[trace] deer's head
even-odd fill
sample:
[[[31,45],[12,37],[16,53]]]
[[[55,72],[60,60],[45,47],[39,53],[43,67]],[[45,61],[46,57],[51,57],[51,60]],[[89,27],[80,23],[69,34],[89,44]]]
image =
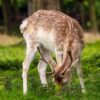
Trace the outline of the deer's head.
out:
[[[65,57],[65,59],[62,65],[61,66],[57,65],[58,64],[54,62],[53,64],[52,60],[50,60],[47,62],[42,55],[39,49],[38,49],[41,55],[42,59],[43,60],[49,65],[51,66],[52,72],[48,73],[53,76],[54,80],[55,83],[59,85],[62,85],[68,82],[70,78],[71,74],[71,67],[70,67],[72,63],[72,56],[71,51],[69,51],[67,52],[68,56]],[[69,58],[69,62],[67,62],[67,57]],[[67,63],[68,63],[68,64],[67,65]]]
[[[68,56],[66,56],[65,60],[62,65],[60,66],[56,64],[56,65],[51,65],[52,66],[53,72],[52,72],[52,75],[54,77],[54,81],[56,84],[62,85],[68,82],[70,80],[70,77],[71,77],[71,67],[70,67],[72,63],[72,55],[71,55],[71,51],[68,51]],[[67,62],[67,57],[69,58],[69,61]],[[69,56],[69,57],[68,56]],[[51,64],[51,63],[50,64]]]

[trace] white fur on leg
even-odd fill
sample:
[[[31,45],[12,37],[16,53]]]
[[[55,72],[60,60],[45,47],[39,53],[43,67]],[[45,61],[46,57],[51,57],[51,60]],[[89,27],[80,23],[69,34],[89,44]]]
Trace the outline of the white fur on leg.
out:
[[[27,74],[28,70],[27,68],[27,73],[25,69],[23,69],[22,77],[23,79],[23,94],[26,95],[27,93],[27,89],[28,91],[27,86]]]
[[[23,92],[25,96],[27,93],[27,75],[25,70],[24,70],[22,75],[23,79]]]
[[[33,49],[26,48],[29,50],[27,50],[27,54],[23,64],[23,71],[22,75],[23,81],[23,92],[25,96],[27,93],[27,89],[28,91],[27,86],[27,75],[29,68],[31,62],[37,50],[36,51],[36,47],[33,51]]]
[[[29,66],[26,65],[28,64],[24,64],[27,62],[23,63],[23,71],[22,75],[23,81],[23,92],[25,96],[27,93],[27,75],[29,67]]]
[[[79,78],[82,91],[82,93],[86,93],[86,91],[83,78],[83,74],[80,63],[78,61],[77,65],[76,70],[77,68],[77,73]]]
[[[62,65],[63,60],[62,56],[63,58],[63,51],[56,51],[56,57],[57,63],[59,66]]]
[[[46,65],[47,65],[44,61],[40,60],[38,65],[38,69],[40,77],[41,82],[43,85],[44,86],[48,85],[47,84],[46,75]]]
[[[45,85],[46,86],[47,86],[46,73],[46,68],[47,64],[42,60],[40,60],[38,66],[38,70],[40,77],[41,82],[44,88]],[[39,47],[43,57],[45,57],[43,58],[47,60],[45,61],[49,61],[50,57],[50,52],[46,49],[43,47],[41,46]]]

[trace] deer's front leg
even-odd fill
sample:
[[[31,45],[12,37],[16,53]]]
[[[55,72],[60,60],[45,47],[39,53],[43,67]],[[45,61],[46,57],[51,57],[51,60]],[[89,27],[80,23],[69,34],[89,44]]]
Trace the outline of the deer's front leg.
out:
[[[46,73],[46,68],[47,64],[42,60],[40,60],[38,66],[38,70],[40,77],[41,82],[43,86],[47,86]],[[45,48],[41,47],[40,50],[45,60],[48,61],[49,59],[49,51],[44,49]]]
[[[46,86],[47,85],[46,74],[46,67],[47,65],[44,61],[40,60],[38,66],[38,70],[40,77],[41,82],[43,86]]]
[[[55,53],[56,55],[56,59],[57,63],[59,66],[62,65],[63,59],[63,52],[62,48],[58,48],[57,46]]]
[[[27,53],[23,63],[23,71],[22,75],[23,81],[23,91],[24,95],[27,94],[27,76],[30,64],[37,50],[37,48],[35,47],[33,48],[27,47]]]

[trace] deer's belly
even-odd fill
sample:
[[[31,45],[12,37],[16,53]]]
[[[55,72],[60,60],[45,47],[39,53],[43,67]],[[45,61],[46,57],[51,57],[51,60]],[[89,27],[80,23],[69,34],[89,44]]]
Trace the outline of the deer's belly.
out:
[[[55,46],[53,45],[55,44],[51,43],[53,42],[46,39],[45,38],[42,42],[41,40],[41,44],[47,49],[51,51],[54,51]]]
[[[54,51],[55,49],[55,41],[53,33],[49,32],[51,33],[48,33],[44,31],[39,31],[37,36],[38,38],[38,42],[41,44],[47,49],[51,51]]]

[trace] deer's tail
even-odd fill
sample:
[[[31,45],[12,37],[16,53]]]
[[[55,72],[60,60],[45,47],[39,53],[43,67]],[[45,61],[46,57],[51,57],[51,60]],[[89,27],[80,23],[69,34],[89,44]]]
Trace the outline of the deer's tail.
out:
[[[24,20],[20,26],[20,29],[21,33],[25,33],[24,32],[27,26],[28,22],[27,20]]]

